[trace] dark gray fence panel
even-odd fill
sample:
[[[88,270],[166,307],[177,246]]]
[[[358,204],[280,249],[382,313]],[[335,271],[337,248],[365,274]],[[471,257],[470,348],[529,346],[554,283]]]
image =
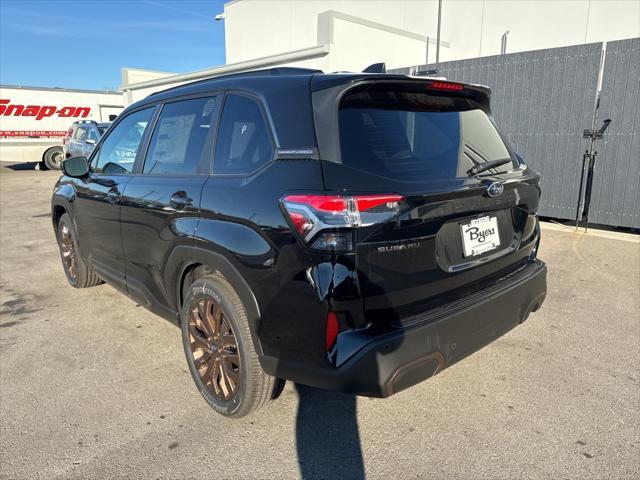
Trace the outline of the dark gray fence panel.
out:
[[[525,52],[419,66],[418,70],[436,69],[450,80],[484,84],[492,88],[492,110],[498,124],[515,150],[522,155],[530,166],[542,174],[542,195],[540,215],[563,219],[571,219],[575,217],[583,153],[588,146],[588,142],[582,139],[582,129],[591,128],[602,43],[583,45]],[[398,73],[410,74],[416,67],[393,70]]]
[[[611,118],[612,122],[605,136],[605,140],[598,142],[599,155],[596,162],[589,216],[590,222],[619,226],[640,228],[640,106],[640,38],[635,38],[607,43],[599,113],[599,120]]]

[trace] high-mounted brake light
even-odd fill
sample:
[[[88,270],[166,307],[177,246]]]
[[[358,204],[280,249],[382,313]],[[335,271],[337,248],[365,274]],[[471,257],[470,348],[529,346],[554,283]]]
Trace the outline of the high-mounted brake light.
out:
[[[438,81],[434,81],[427,85],[428,88],[440,90],[451,91],[460,91],[464,89],[463,85],[457,83]]]
[[[384,222],[398,214],[403,197],[399,195],[391,194],[344,196],[339,195],[297,194],[285,196],[282,200],[282,204],[294,229],[305,243],[314,249],[348,251],[353,249],[353,240],[352,229]]]

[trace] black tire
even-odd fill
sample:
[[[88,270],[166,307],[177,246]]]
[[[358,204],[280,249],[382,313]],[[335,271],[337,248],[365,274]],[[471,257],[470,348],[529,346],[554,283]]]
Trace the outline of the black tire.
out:
[[[103,282],[84,261],[79,254],[77,241],[71,220],[68,214],[66,213],[61,216],[58,222],[56,233],[62,262],[66,277],[70,285],[76,288],[86,288],[95,286]]]
[[[190,372],[198,389],[209,405],[217,412],[228,417],[239,418],[257,410],[278,396],[284,385],[284,381],[266,374],[260,365],[249,327],[245,309],[237,293],[221,274],[210,274],[195,280],[186,291],[181,314],[181,324],[183,345]],[[214,346],[216,334],[207,335],[207,330],[199,328],[197,324],[205,322],[203,317],[209,318],[218,323],[218,347]],[[235,345],[227,344],[222,338],[234,336]],[[207,348],[201,346],[206,337],[212,346]],[[211,316],[207,317],[207,312],[202,312],[206,308],[210,308]],[[237,358],[236,362],[228,359]],[[194,333],[198,336],[198,340],[194,337]],[[200,366],[200,370],[196,365],[196,361]]]
[[[52,147],[45,152],[43,159],[45,165],[47,169],[54,170],[60,170],[62,161],[64,160],[64,156],[63,151],[61,147]]]

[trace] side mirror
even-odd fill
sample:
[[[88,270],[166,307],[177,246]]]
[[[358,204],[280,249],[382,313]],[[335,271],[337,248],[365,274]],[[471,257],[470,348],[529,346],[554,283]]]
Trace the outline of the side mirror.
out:
[[[86,176],[89,172],[89,166],[87,158],[82,156],[77,157],[72,157],[67,159],[62,162],[61,167],[62,171],[65,175],[70,177],[81,178]]]
[[[96,144],[96,140],[92,139],[87,139],[84,141],[88,144],[94,145]]]

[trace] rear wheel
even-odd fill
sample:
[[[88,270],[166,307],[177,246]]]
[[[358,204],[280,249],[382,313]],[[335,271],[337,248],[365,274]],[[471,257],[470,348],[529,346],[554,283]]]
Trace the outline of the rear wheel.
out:
[[[53,170],[60,170],[62,161],[64,160],[64,155],[61,147],[53,147],[46,151],[43,157],[44,163],[47,168]]]
[[[65,212],[61,217],[58,223],[57,235],[61,258],[65,273],[69,284],[76,288],[85,288],[94,286],[100,284],[102,281],[84,261],[78,253],[77,242],[69,215]]]
[[[199,391],[212,408],[223,415],[230,417],[242,417],[260,408],[273,399],[281,392],[284,382],[266,374],[260,365],[250,331],[245,310],[239,297],[229,283],[219,273],[203,277],[193,282],[187,291],[181,313],[182,335],[184,349],[190,372]]]

